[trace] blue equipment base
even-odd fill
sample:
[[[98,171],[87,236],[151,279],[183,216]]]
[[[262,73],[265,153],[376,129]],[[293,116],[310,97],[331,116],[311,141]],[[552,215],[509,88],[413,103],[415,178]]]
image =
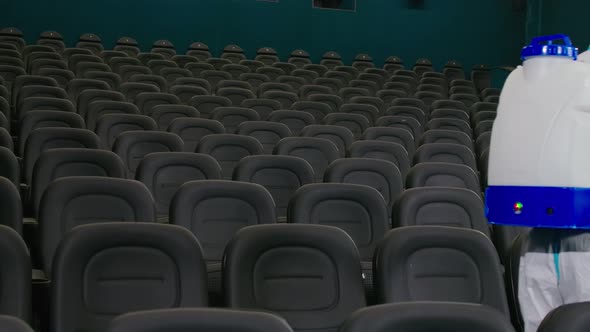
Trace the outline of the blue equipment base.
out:
[[[590,229],[590,188],[556,187],[509,186],[489,186],[486,191],[486,216],[491,224],[546,228],[557,228]]]

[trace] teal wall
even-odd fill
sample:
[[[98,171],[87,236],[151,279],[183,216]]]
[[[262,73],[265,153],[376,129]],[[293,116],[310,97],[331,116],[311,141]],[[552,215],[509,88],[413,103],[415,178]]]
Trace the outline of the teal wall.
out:
[[[155,39],[168,38],[182,51],[191,41],[204,41],[216,53],[226,44],[237,43],[252,55],[258,47],[267,46],[275,47],[284,58],[294,47],[306,49],[317,59],[327,50],[337,50],[349,62],[356,53],[367,52],[380,64],[388,55],[400,55],[408,64],[423,56],[430,57],[439,68],[449,59],[456,59],[469,66],[475,63],[486,63],[492,65],[516,64],[525,34],[525,13],[513,13],[510,1],[486,0],[426,0],[425,10],[409,10],[405,0],[358,0],[355,12],[332,10],[312,9],[312,0],[281,0],[277,3],[251,0],[29,0],[5,0],[0,15],[0,25],[20,27],[32,42],[42,30],[52,29],[62,32],[71,44],[80,33],[91,32],[99,34],[108,46],[121,35],[135,36],[146,49]]]
[[[542,9],[541,12],[541,30],[542,34],[550,34],[561,33],[569,35],[576,46],[582,51],[586,50],[590,42],[590,30],[587,23],[590,12],[590,1],[586,0],[534,0],[541,2]]]

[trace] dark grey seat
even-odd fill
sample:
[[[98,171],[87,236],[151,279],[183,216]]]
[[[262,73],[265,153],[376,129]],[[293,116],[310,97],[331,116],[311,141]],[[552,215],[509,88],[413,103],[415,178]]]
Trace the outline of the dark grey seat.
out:
[[[366,304],[362,282],[360,260],[354,243],[344,231],[334,227],[319,225],[260,225],[245,228],[239,231],[227,247],[223,266],[225,295],[226,303],[230,308],[257,309],[274,312],[285,318],[295,331],[336,331],[349,315]]]
[[[330,106],[326,104],[321,102],[305,101],[300,101],[293,104],[291,108],[294,110],[305,112],[311,114],[315,119],[318,124],[323,120],[325,116],[335,111]]]
[[[228,98],[232,103],[233,106],[240,106],[244,100],[256,98],[256,97],[252,91],[247,89],[231,87],[227,87],[225,88],[221,88],[217,90],[217,95]]]
[[[81,116],[75,113],[59,111],[31,111],[26,113],[20,122],[18,148],[18,154],[23,157],[25,149],[25,144],[29,136],[34,130],[42,128],[72,128],[85,129],[86,127]]]
[[[346,127],[352,132],[355,139],[359,139],[365,131],[371,125],[369,120],[364,115],[352,113],[330,113],[324,117],[323,122],[327,125],[332,125]]]
[[[23,213],[21,199],[19,191],[15,185],[10,179],[0,176],[0,219],[1,225],[10,227],[15,230],[18,234],[22,234],[23,222]]]
[[[221,168],[215,159],[210,156],[202,154],[183,152],[158,152],[156,153],[151,153],[142,160],[137,169],[136,175],[136,179],[146,185],[154,197],[156,208],[156,212],[161,221],[163,217],[167,220],[171,200],[178,189],[186,182],[198,180],[216,180],[221,179]]]
[[[340,157],[345,157],[349,147],[353,143],[354,139],[354,135],[348,128],[340,126],[330,125],[309,125],[302,129],[300,136],[305,137],[309,137],[327,139],[333,142],[337,147],[340,153]]]
[[[263,154],[263,146],[256,138],[244,135],[222,134],[214,134],[205,136],[201,139],[197,147],[196,152],[210,155],[220,164],[222,171],[223,179],[227,180],[231,180],[235,167],[242,158],[247,156]]]
[[[421,144],[434,144],[438,143],[453,144],[457,144],[465,146],[473,151],[474,146],[473,141],[468,135],[464,133],[459,131],[440,129],[433,129],[425,131],[421,139]]]
[[[97,126],[98,120],[103,116],[107,114],[124,114],[139,115],[140,113],[139,109],[134,104],[127,102],[119,101],[102,100],[98,101],[95,101],[90,104],[85,118],[86,126],[89,130],[95,130]]]
[[[276,213],[280,221],[286,221],[288,203],[296,190],[303,186],[314,182],[314,173],[312,167],[304,160],[300,158],[288,156],[278,156],[249,156],[242,159],[236,167],[233,179],[235,181],[241,181],[259,184],[266,188],[272,196],[276,205]]]
[[[148,329],[155,331],[180,332],[189,330],[198,331],[239,332],[292,332],[291,328],[286,321],[278,316],[267,313],[259,312],[248,312],[237,310],[205,308],[207,309],[184,308],[182,309],[175,309],[157,310],[138,312],[126,314],[116,318],[112,321],[108,330],[110,332],[144,332]],[[29,332],[27,331],[14,331],[17,332]]]
[[[157,122],[159,130],[165,131],[174,120],[178,118],[199,118],[200,114],[194,107],[185,105],[158,105],[152,108],[151,117]]]
[[[51,275],[53,263],[61,264],[54,257],[55,253],[63,238],[68,232],[77,226],[96,223],[126,222],[155,222],[156,218],[153,199],[148,189],[140,182],[116,178],[83,176],[79,177],[66,177],[55,180],[47,188],[41,200],[38,217],[40,240],[38,249],[42,267],[47,275]]]
[[[407,130],[403,128],[387,127],[372,127],[367,129],[364,133],[362,137],[363,140],[374,140],[379,141],[396,143],[402,145],[407,152],[408,156],[413,157],[415,150],[415,142],[414,138],[411,133]]]
[[[427,162],[427,163],[432,162],[447,163],[465,165],[471,168],[475,171],[477,171],[477,162],[473,151],[467,147],[463,145],[448,143],[428,143],[423,145],[415,151],[414,160],[415,164]]]
[[[135,311],[184,307],[204,307],[208,305],[207,294],[206,269],[199,243],[191,233],[181,227],[170,225],[130,223],[106,223],[80,226],[68,233],[57,253],[52,276],[53,290],[50,331],[72,332],[90,328],[94,331],[107,331],[111,320],[122,314]]]
[[[402,178],[405,178],[409,171],[411,165],[407,150],[400,144],[391,142],[371,140],[353,142],[348,152],[348,157],[355,158],[368,158],[388,161],[393,163],[401,173]]]
[[[137,95],[134,103],[137,105],[142,114],[146,115],[151,116],[153,110],[156,106],[163,105],[178,105],[182,104],[179,98],[173,94],[163,93],[155,93],[145,92]]]
[[[33,329],[32,329],[22,320],[15,317],[6,315],[2,315],[1,317],[0,315],[0,329],[7,331],[18,332],[33,332]]]
[[[20,167],[19,162],[14,154],[11,149],[0,145],[0,177],[3,177],[9,180],[16,186],[20,186]]]
[[[276,110],[280,110],[282,106],[279,101],[268,99],[264,99],[258,98],[260,99],[247,99],[242,102],[241,107],[253,109],[259,114],[262,120],[266,120],[268,116],[271,112]]]
[[[251,109],[240,107],[219,107],[211,114],[211,118],[220,122],[225,127],[226,133],[231,134],[236,133],[238,127],[241,123],[249,121],[259,121],[260,117],[258,113]]]
[[[225,133],[225,129],[222,123],[216,120],[189,118],[178,118],[173,120],[168,127],[168,131],[177,135],[184,141],[184,152],[195,152],[198,144],[202,137],[211,134],[221,134]]]
[[[189,101],[188,105],[195,107],[199,111],[202,118],[210,118],[212,114],[217,108],[222,107],[227,107],[232,106],[232,102],[228,98],[220,96],[195,96]]]
[[[153,119],[145,115],[133,114],[105,114],[100,117],[96,124],[95,132],[101,140],[103,148],[111,150],[117,137],[121,134],[128,131],[137,131],[142,130],[149,131],[153,131],[157,130],[157,124]]]
[[[331,141],[323,138],[301,137],[289,137],[283,139],[278,142],[273,153],[277,155],[285,155],[299,157],[305,160],[311,165],[314,170],[315,178],[316,182],[323,182],[324,173],[330,163],[339,158],[340,154],[336,145]]]
[[[263,187],[257,184],[233,181],[209,180],[187,182],[181,186],[172,200],[170,210],[170,223],[179,225],[191,231],[202,243],[204,259],[210,262],[221,262],[225,247],[239,229],[251,225],[276,223],[275,205],[269,192]]]
[[[473,331],[490,332],[515,332],[509,320],[499,312],[489,306],[465,303],[421,302],[397,303],[374,306],[359,310],[348,319],[339,332],[378,332],[401,331],[426,332],[436,331],[445,332],[469,332]]]
[[[35,217],[37,215],[42,197],[47,187],[54,181],[59,178],[77,176],[88,176],[118,178],[126,179],[126,170],[122,161],[117,155],[110,151],[91,149],[85,149],[68,148],[64,149],[53,149],[43,152],[36,163],[33,172],[33,177],[31,187],[31,200]]]
[[[31,184],[34,166],[41,153],[49,149],[62,148],[76,148],[99,149],[101,144],[97,135],[90,131],[85,129],[69,128],[48,128],[37,129],[31,132],[25,146],[24,155],[24,161],[25,183]]]
[[[429,188],[416,188],[408,189],[400,195],[393,208],[392,221],[393,227],[420,226],[444,226],[465,228],[477,230],[490,237],[490,233],[484,211],[484,205],[481,197],[470,190],[460,188],[442,187],[431,187]]]
[[[426,163],[421,163],[416,165],[411,169],[406,178],[406,188],[425,187],[449,187],[462,188],[471,190],[479,195],[481,192],[480,182],[478,176],[473,169],[465,165],[436,162],[430,162]]]
[[[0,259],[2,267],[2,282],[0,286],[2,294],[2,300],[0,304],[0,314],[15,317],[27,322],[32,322],[32,315],[31,264],[27,246],[21,237],[16,231],[5,225],[0,225],[0,252],[2,253]],[[6,328],[6,331],[18,331],[11,329],[11,325],[2,327],[2,329]]]
[[[507,318],[510,318],[501,264],[492,242],[481,232],[469,229],[437,226],[412,226],[391,230],[376,250],[374,261],[374,275],[375,287],[380,303],[392,303],[422,301],[434,301],[472,303],[486,305],[496,309]]]
[[[334,183],[319,183],[304,186],[297,190],[289,203],[287,219],[289,223],[316,224],[338,227],[346,231],[354,241],[359,251],[360,259],[365,262],[371,262],[375,247],[389,229],[389,214],[384,200],[377,190],[365,185]]]
[[[375,106],[366,104],[348,103],[341,106],[339,111],[344,113],[357,114],[364,116],[369,121],[370,125],[374,124],[380,116],[379,111]],[[359,98],[358,96],[354,98]]]
[[[393,163],[388,161],[366,158],[346,158],[344,159],[339,159],[331,163],[326,172],[324,178],[324,182],[329,183],[338,183],[364,185],[373,188],[380,193],[387,206],[387,214],[390,215],[394,202],[404,190],[405,180],[397,166]]]
[[[285,124],[290,130],[294,136],[298,136],[303,128],[309,125],[315,124],[315,118],[310,113],[293,110],[278,110],[270,113],[268,117],[268,121],[280,123]]]
[[[392,116],[401,116],[413,118],[417,120],[424,127],[426,123],[426,116],[423,110],[417,107],[413,106],[391,106],[386,110],[385,115]]]
[[[144,157],[150,153],[161,152],[183,152],[183,140],[178,136],[168,132],[144,131],[126,131],[118,135],[113,145],[113,151],[122,159],[126,166],[129,178],[135,178],[137,168]]]
[[[155,82],[150,80],[150,82],[130,82],[122,83],[120,87],[121,92],[125,95],[128,102],[134,103],[138,95],[142,93],[156,93],[160,92],[160,88]]]
[[[264,154],[272,154],[273,149],[280,139],[292,136],[291,130],[284,123],[261,121],[248,121],[246,122],[242,122],[238,127],[236,133],[239,135],[244,135],[254,137],[262,144],[263,148]]]
[[[587,331],[590,327],[590,321],[587,314],[590,307],[590,302],[584,302],[582,303],[568,304],[555,309],[546,316],[539,327],[538,332],[550,332],[565,331],[578,332]]]

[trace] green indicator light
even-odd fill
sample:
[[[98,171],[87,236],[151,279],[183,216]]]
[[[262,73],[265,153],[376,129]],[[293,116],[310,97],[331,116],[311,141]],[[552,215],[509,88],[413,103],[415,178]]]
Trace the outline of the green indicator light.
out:
[[[520,202],[516,202],[513,206],[513,210],[516,215],[521,214],[523,209],[523,204]]]

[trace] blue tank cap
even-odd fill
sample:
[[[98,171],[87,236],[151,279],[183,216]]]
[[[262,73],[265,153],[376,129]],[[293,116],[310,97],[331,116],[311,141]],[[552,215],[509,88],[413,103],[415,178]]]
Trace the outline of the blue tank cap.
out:
[[[521,59],[525,60],[531,57],[540,56],[559,56],[572,58],[573,60],[577,60],[578,50],[573,45],[570,38],[566,35],[560,34],[555,35],[543,36],[534,38],[531,43],[523,48],[521,54]],[[553,44],[553,41],[562,40],[563,44]]]

